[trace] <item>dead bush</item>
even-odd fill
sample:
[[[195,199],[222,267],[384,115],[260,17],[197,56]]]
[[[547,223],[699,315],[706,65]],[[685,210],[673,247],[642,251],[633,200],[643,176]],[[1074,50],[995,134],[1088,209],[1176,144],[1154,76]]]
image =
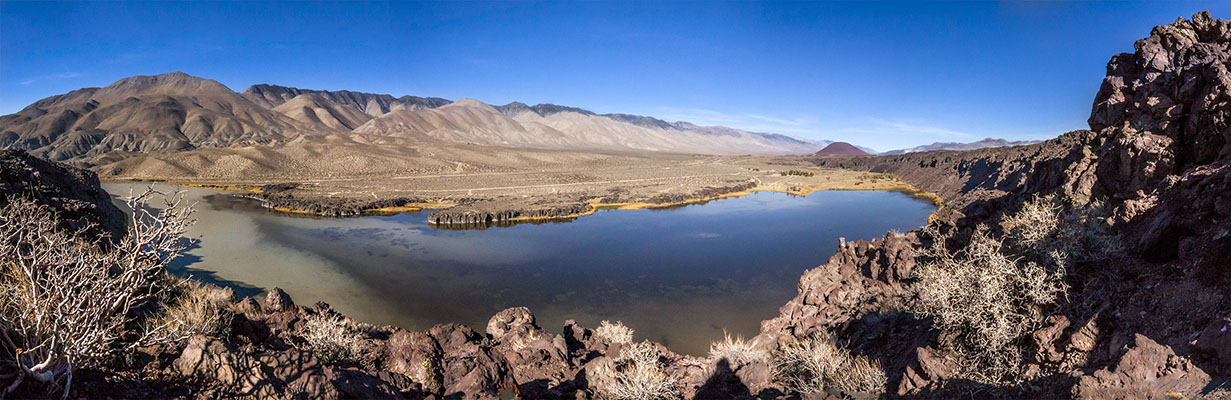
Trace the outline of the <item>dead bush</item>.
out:
[[[714,361],[725,359],[733,366],[745,365],[757,362],[764,361],[767,357],[766,352],[755,348],[751,342],[745,340],[740,336],[733,337],[728,333],[724,333],[724,338],[711,344],[709,352],[709,358]]]
[[[310,314],[305,320],[305,332],[303,336],[308,350],[323,361],[327,363],[353,363],[361,365],[371,364],[372,354],[364,340],[364,334],[342,317],[333,313]]]
[[[626,344],[622,347],[619,355],[608,359],[602,360],[587,368],[587,378],[590,390],[595,398],[605,400],[670,400],[683,398],[679,382],[667,373],[661,355],[653,344],[646,342]]]
[[[180,238],[191,221],[192,208],[180,206],[182,195],[165,196],[166,205],[161,211],[150,211],[145,202],[158,192],[148,191],[126,199],[131,210],[127,236],[103,251],[97,238],[89,237],[85,229],[68,232],[57,229],[57,215],[31,200],[13,197],[0,211],[0,266],[5,267],[0,279],[0,308],[0,345],[21,370],[0,393],[0,397],[14,390],[27,378],[41,383],[64,396],[70,391],[75,365],[94,363],[114,352],[112,345],[118,338],[124,326],[133,321],[133,312],[136,307],[162,300],[167,275],[165,267],[187,245]]]
[[[146,329],[142,342],[146,344],[163,344],[181,348],[189,337],[196,335],[203,335],[209,337],[226,336],[235,313],[233,309],[234,292],[230,289],[200,283],[186,279],[177,279],[175,288],[161,311],[145,323]]]
[[[1019,211],[1004,218],[1001,224],[1003,234],[998,236],[985,226],[978,227],[972,234],[966,246],[955,253],[944,248],[945,237],[933,228],[925,229],[925,235],[931,236],[936,244],[915,271],[915,286],[919,299],[916,312],[933,318],[941,333],[941,345],[959,354],[964,362],[959,373],[962,377],[985,383],[1001,383],[1020,377],[1025,344],[1024,335],[1038,328],[1046,313],[1068,289],[1065,279],[1066,273],[1075,263],[1105,259],[1119,249],[1118,241],[1107,233],[1097,207],[1076,210],[1066,209],[1051,197],[1037,197],[1025,203]]]
[[[634,330],[624,325],[618,321],[614,324],[604,319],[594,331],[596,337],[609,344],[620,343],[628,344],[633,342]]]
[[[846,393],[883,392],[887,383],[887,377],[878,363],[863,356],[857,356],[836,345],[831,336],[826,333],[818,333],[806,338],[795,340],[782,344],[772,355],[772,373],[775,379],[790,391],[803,394],[818,393],[829,387]]]

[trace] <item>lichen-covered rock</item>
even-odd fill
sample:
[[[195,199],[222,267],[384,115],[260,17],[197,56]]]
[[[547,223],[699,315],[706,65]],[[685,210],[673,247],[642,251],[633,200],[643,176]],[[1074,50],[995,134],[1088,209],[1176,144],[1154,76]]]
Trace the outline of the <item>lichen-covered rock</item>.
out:
[[[490,319],[485,332],[497,340],[501,340],[505,334],[510,332],[523,334],[531,331],[538,330],[534,317],[526,307],[514,307],[499,312]]]
[[[387,358],[385,368],[393,372],[404,375],[421,385],[425,391],[440,394],[444,389],[444,383],[441,367],[443,359],[443,352],[435,339],[423,332],[416,332],[399,330],[390,336],[386,344]]]

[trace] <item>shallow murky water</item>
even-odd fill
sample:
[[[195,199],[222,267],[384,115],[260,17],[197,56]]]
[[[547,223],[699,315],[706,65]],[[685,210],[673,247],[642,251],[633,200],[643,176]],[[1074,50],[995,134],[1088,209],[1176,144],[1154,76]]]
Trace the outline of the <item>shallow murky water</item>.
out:
[[[660,341],[680,352],[701,355],[725,331],[750,337],[758,332],[760,321],[777,315],[777,309],[796,294],[800,273],[824,262],[834,251],[839,239],[873,239],[892,229],[904,231],[922,226],[935,206],[902,193],[881,191],[825,191],[802,197],[776,193],[760,193],[667,210],[607,210],[566,223],[528,224],[482,230],[442,230],[426,225],[427,212],[339,219],[306,218],[271,213],[249,200],[233,198],[212,190],[188,189],[188,198],[198,202],[197,222],[188,233],[201,241],[174,265],[175,273],[235,287],[240,295],[253,295],[276,286],[285,289],[299,305],[325,301],[341,312],[360,321],[419,329],[454,320],[482,331],[491,315],[507,307],[528,306],[544,328],[557,333],[568,318],[592,328],[601,320],[619,320],[636,330],[637,337]],[[130,185],[104,184],[112,194],[127,194]]]

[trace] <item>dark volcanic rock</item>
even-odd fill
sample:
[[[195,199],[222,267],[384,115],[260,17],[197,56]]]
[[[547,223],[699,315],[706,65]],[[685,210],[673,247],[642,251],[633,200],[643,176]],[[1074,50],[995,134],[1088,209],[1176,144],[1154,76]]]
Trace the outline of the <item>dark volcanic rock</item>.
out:
[[[941,196],[946,202],[929,223],[936,229],[960,235],[979,225],[993,225],[1036,195],[1055,195],[1071,208],[1091,207],[1109,210],[1108,233],[1128,249],[1109,265],[1075,263],[1066,279],[1071,287],[1056,310],[1042,310],[1032,323],[1039,327],[1030,335],[1025,376],[1064,382],[1081,377],[1073,392],[1084,398],[1161,398],[1169,390],[1193,398],[1210,394],[1206,383],[1226,381],[1221,326],[1225,313],[1208,312],[1231,308],[1231,140],[1231,74],[1227,69],[1231,54],[1231,25],[1203,14],[1155,28],[1150,37],[1137,41],[1135,53],[1113,56],[1091,112],[1090,131],[1074,131],[1040,144],[959,152],[938,151],[887,156],[813,159],[820,166],[890,173],[908,183]],[[780,316],[763,324],[763,332],[801,335],[825,328],[844,332],[853,349],[898,349],[878,354],[893,384],[899,382],[902,395],[927,394],[920,388],[946,384],[941,352],[928,351],[932,339],[912,345],[901,334],[928,337],[917,329],[928,321],[884,317],[911,310],[910,274],[915,256],[929,245],[921,240],[891,241],[891,234],[883,240],[842,245],[827,264],[804,273],[798,296],[782,308]],[[959,240],[942,245],[959,252],[966,244]]]
[[[292,191],[300,185],[293,183],[280,183],[262,186],[260,193],[249,193],[241,196],[260,201],[263,207],[275,210],[288,210],[292,212],[302,212],[320,216],[337,217],[347,217],[364,215],[366,210],[402,206],[406,204],[422,202],[424,199],[403,197],[375,200],[365,200],[345,198],[313,198],[309,200],[296,197]]]
[[[101,189],[97,175],[90,171],[36,158],[20,150],[0,150],[0,205],[6,204],[12,196],[25,196],[50,207],[58,214],[65,229],[79,229],[91,225],[97,226],[88,232],[93,235],[106,234],[113,238],[123,237],[126,227],[126,218],[123,212],[112,203],[110,195]]]
[[[284,291],[277,287],[275,287],[269,291],[264,301],[263,307],[266,312],[279,312],[289,310],[296,306],[290,296]]]
[[[1178,393],[1190,398],[1199,398],[1210,381],[1210,376],[1186,359],[1175,354],[1170,347],[1161,345],[1143,335],[1135,335],[1133,347],[1124,354],[1115,366],[1094,372],[1093,375],[1083,376],[1074,390],[1074,394],[1081,398],[1115,399],[1178,398],[1168,393]]]

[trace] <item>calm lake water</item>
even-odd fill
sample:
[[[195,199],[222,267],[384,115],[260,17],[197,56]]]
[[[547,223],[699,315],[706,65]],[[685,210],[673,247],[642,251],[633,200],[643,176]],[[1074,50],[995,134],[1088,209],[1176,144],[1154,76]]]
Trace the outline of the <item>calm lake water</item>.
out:
[[[442,322],[461,322],[483,331],[490,316],[507,307],[528,306],[545,329],[558,333],[566,319],[575,319],[591,329],[602,320],[621,321],[636,331],[637,339],[659,340],[679,352],[701,356],[724,331],[749,337],[758,333],[760,321],[776,316],[778,307],[796,295],[800,273],[825,262],[834,252],[840,236],[848,240],[876,238],[893,229],[904,231],[923,226],[934,205],[895,191],[824,191],[801,197],[769,192],[667,210],[608,210],[565,223],[527,224],[481,230],[439,230],[426,224],[427,212],[335,219],[296,217],[268,212],[254,202],[203,189],[188,189],[188,198],[198,202],[197,221],[188,234],[201,241],[174,264],[174,273],[234,287],[241,296],[254,295],[276,286],[286,290],[299,305],[323,301],[356,320],[420,330]],[[129,184],[104,184],[109,193],[128,195]]]

